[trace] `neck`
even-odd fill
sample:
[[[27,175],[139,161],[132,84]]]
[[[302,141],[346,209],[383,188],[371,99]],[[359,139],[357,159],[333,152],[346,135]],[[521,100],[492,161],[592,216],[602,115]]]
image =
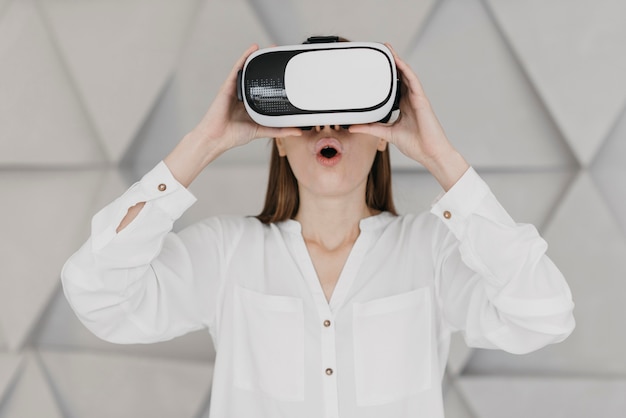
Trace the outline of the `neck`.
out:
[[[295,218],[302,225],[302,234],[305,241],[314,243],[328,250],[336,249],[346,245],[352,245],[360,233],[359,223],[362,219],[376,214],[365,203],[363,195],[358,193],[355,199],[348,196],[327,197],[309,196],[301,192],[299,211]]]

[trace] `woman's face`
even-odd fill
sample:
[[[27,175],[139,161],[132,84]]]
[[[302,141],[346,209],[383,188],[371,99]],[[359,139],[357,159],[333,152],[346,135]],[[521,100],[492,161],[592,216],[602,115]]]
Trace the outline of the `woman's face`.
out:
[[[311,129],[310,131],[303,131],[303,135],[299,137],[276,138],[276,143],[280,155],[286,157],[297,180],[301,193],[305,191],[320,196],[339,196],[349,194],[361,188],[364,196],[366,182],[377,151],[382,151],[387,147],[387,142],[374,136],[363,134],[351,134],[348,130],[337,127],[324,126]]]

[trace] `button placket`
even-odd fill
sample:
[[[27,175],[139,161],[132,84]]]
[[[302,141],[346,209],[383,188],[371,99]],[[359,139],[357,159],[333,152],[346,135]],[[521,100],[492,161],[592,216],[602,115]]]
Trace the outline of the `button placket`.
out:
[[[291,245],[289,247],[307,284],[311,293],[314,297],[314,305],[317,310],[318,315],[316,319],[318,326],[321,351],[321,362],[318,376],[321,380],[322,389],[324,396],[325,413],[324,418],[339,417],[339,402],[337,389],[336,368],[336,351],[335,318],[330,305],[325,297],[305,244],[299,229],[288,235]]]
[[[322,318],[327,317],[321,321],[321,328],[322,364],[324,368],[322,371],[323,375],[323,383],[326,402],[326,417],[338,416],[338,399],[336,375],[336,337],[335,332],[334,321],[327,304],[324,311],[319,311]]]

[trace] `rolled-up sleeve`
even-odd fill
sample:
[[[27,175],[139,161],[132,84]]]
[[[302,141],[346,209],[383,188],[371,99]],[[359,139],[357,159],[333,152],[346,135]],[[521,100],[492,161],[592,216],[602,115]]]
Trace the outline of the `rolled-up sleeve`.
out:
[[[92,236],[64,265],[61,276],[65,295],[79,319],[95,334],[101,338],[115,343],[145,343],[167,340],[190,331],[206,327],[211,320],[210,304],[206,297],[210,292],[210,281],[203,279],[208,275],[218,276],[221,256],[218,237],[211,238],[206,235],[219,235],[219,229],[205,228],[201,235],[197,230],[178,234],[171,232],[174,223],[197,199],[173,177],[165,164],[161,162],[117,199],[92,217]],[[141,202],[147,202],[139,214],[128,226],[117,234],[116,229],[131,207]],[[200,248],[206,241],[215,243],[214,247]],[[203,252],[202,265],[194,260]]]
[[[530,352],[551,343],[560,342],[571,333],[575,325],[571,292],[562,274],[546,254],[547,244],[533,225],[516,223],[500,204],[484,181],[471,167],[455,185],[432,206],[431,212],[440,219],[439,230],[433,243],[438,297],[444,319],[451,329],[463,331],[467,345],[484,348],[497,348],[518,354]]]

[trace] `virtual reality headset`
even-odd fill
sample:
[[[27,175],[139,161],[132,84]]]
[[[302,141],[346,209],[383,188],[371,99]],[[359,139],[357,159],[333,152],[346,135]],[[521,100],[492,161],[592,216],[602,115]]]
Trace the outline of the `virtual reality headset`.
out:
[[[309,128],[313,126],[338,125],[345,127],[350,125],[376,122],[393,123],[399,116],[400,84],[394,60],[390,50],[383,44],[370,42],[338,42],[338,37],[312,37],[305,44],[275,47],[259,50],[250,55],[238,75],[237,88],[238,99],[243,101],[247,112],[254,121],[260,125],[271,127],[294,127]]]

